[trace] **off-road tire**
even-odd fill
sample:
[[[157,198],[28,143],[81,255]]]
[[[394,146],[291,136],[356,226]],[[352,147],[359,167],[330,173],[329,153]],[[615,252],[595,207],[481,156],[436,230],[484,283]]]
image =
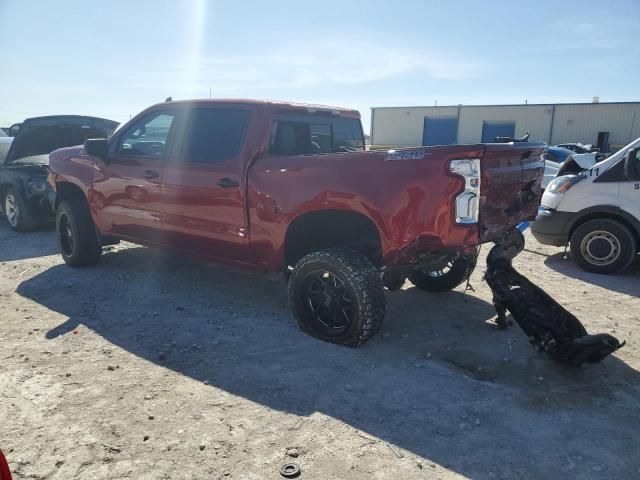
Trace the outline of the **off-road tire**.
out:
[[[622,271],[632,263],[637,254],[637,245],[635,237],[629,228],[616,220],[608,219],[594,219],[586,222],[578,227],[573,233],[570,240],[570,249],[573,260],[584,270],[590,272],[604,274],[612,274]],[[612,251],[618,251],[618,255],[609,262],[603,260],[601,264],[589,254],[598,247],[590,245],[599,238],[606,244],[615,245]]]
[[[56,236],[59,250],[66,264],[72,267],[82,267],[95,264],[99,261],[101,254],[101,248],[96,230],[86,201],[82,198],[72,197],[61,201],[56,210]],[[64,236],[72,236],[72,245],[67,244]],[[66,228],[70,226],[70,233]]]
[[[439,276],[432,276],[428,274],[416,267],[409,276],[409,279],[414,286],[426,291],[440,293],[452,290],[464,282],[471,273],[475,267],[475,261],[465,257],[460,257],[452,263],[450,270]]]
[[[300,329],[314,337],[336,344],[353,347],[363,344],[380,330],[385,316],[386,300],[382,280],[379,272],[366,256],[353,250],[341,248],[332,248],[310,253],[297,262],[289,279],[288,286],[290,307]],[[352,311],[351,319],[343,332],[335,335],[326,335],[319,330],[307,297],[307,278],[324,270],[342,281],[351,299]]]
[[[22,196],[14,187],[11,187],[6,190],[2,200],[3,201],[2,205],[9,225],[11,229],[17,232],[25,232],[30,231],[36,228],[36,219]],[[14,222],[9,218],[10,214],[7,207],[9,200],[14,204],[16,216]]]

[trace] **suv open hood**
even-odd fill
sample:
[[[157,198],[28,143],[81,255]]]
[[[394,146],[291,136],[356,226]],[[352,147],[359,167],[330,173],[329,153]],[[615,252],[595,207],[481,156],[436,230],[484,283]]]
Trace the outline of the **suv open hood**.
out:
[[[22,159],[46,155],[57,149],[82,144],[87,138],[108,138],[118,125],[117,122],[101,118],[70,115],[39,117],[25,120],[13,141],[6,158],[5,163],[9,163]]]
[[[25,157],[19,158],[11,161],[9,165],[12,166],[49,166],[49,158],[46,154],[44,155],[36,155]]]

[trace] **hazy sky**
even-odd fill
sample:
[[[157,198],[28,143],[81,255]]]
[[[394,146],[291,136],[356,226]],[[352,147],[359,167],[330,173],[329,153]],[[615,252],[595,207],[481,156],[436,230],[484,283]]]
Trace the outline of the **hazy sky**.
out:
[[[358,108],[368,129],[370,106],[454,104],[572,102],[590,101],[596,94],[604,101],[640,101],[640,0],[587,1],[541,0],[528,2],[452,0],[424,1],[322,1],[106,0],[0,0],[0,126],[5,126],[30,116],[67,113],[97,115],[121,121],[170,95],[175,99],[208,97],[212,87],[214,97],[277,99],[303,101]]]

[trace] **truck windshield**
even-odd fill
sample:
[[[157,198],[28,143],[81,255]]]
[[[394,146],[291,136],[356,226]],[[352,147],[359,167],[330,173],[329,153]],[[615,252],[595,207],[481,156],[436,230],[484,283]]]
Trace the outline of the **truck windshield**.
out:
[[[119,124],[113,121],[95,118],[77,117],[47,117],[25,121],[14,140],[8,161],[14,160],[30,156],[47,154],[59,148],[68,147],[82,144],[87,138],[107,138]]]
[[[360,120],[356,118],[347,118],[318,115],[302,115],[281,115],[277,117],[273,127],[273,132],[270,149],[270,153],[278,155],[294,155],[317,154],[364,150],[364,138]]]

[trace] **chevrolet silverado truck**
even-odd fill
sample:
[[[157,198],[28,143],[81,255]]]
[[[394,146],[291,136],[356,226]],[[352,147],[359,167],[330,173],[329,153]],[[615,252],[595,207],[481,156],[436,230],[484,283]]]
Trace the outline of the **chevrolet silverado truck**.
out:
[[[534,219],[538,209],[544,165],[544,145],[531,143],[487,144],[421,147],[387,151],[366,151],[358,111],[314,105],[242,100],[201,100],[160,103],[140,113],[107,139],[89,139],[81,146],[57,150],[51,154],[49,179],[56,216],[58,246],[65,262],[74,268],[98,263],[103,246],[123,239],[142,245],[168,247],[197,257],[270,272],[283,272],[288,280],[289,304],[302,331],[335,344],[359,346],[381,329],[386,307],[384,288],[399,289],[408,278],[416,287],[429,291],[448,291],[465,281],[475,265],[479,244],[499,240],[523,219]]]

